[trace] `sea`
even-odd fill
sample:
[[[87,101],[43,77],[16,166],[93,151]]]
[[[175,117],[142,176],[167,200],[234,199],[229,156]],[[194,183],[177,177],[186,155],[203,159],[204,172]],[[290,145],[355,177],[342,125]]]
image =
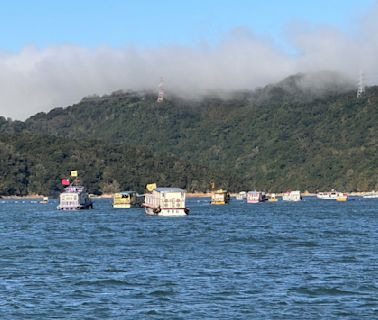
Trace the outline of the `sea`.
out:
[[[235,200],[224,206],[211,206],[208,198],[186,200],[191,214],[186,217],[168,217],[146,216],[143,209],[112,209],[110,200],[95,200],[94,210],[74,211],[57,211],[58,200],[51,200],[47,206],[31,200],[0,200],[0,319],[307,319],[378,319],[378,199],[353,198],[346,203],[308,198],[296,203],[285,202],[253,204]]]

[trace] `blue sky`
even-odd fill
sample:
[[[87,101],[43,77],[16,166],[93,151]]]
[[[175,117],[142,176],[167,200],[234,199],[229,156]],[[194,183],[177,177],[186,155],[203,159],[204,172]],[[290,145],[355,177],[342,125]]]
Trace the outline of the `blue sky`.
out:
[[[209,92],[227,92],[235,90],[252,90],[283,79],[299,72],[311,74],[326,70],[342,74],[342,78],[355,83],[360,70],[364,70],[368,84],[378,84],[378,0],[159,0],[3,0],[0,7],[0,116],[9,116],[15,119],[22,119],[41,111],[47,111],[55,107],[65,107],[91,94],[103,95],[118,90],[151,90],[156,92],[160,78],[164,77],[165,93],[187,97],[200,96]],[[310,83],[321,87],[324,79],[319,79]]]
[[[203,42],[216,43],[220,37],[235,28],[242,27],[247,28],[259,36],[267,37],[282,47],[285,47],[285,27],[294,21],[305,22],[315,26],[322,25],[334,26],[346,32],[352,31],[355,18],[367,13],[376,1],[372,0],[259,0],[192,0],[188,1],[176,0],[137,0],[131,1],[123,0],[66,0],[62,1],[46,0],[15,0],[11,1],[2,1],[0,16],[0,51],[16,52],[28,45],[34,45],[40,49],[55,45],[68,44],[91,48],[100,46],[121,47],[131,45],[141,47],[153,47],[174,44],[190,46]]]

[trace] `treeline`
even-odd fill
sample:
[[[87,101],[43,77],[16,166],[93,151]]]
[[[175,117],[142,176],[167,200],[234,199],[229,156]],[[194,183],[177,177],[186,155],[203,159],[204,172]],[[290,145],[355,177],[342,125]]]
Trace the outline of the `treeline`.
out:
[[[142,146],[131,146],[126,144],[116,145],[106,144],[100,141],[92,140],[85,141],[65,139],[58,137],[34,135],[1,135],[0,172],[0,195],[23,195],[32,194],[55,195],[62,191],[61,179],[68,176],[71,170],[79,170],[81,182],[88,188],[89,192],[96,194],[115,192],[121,190],[136,190],[143,193],[146,183],[155,182],[162,186],[176,186],[194,191],[203,191],[208,189],[211,181],[221,177],[212,174],[208,167],[196,165],[170,154],[157,154]]]
[[[0,118],[1,148],[1,174],[0,190],[1,194],[41,192],[58,192],[57,182],[68,170],[77,169],[83,173],[83,179],[93,193],[106,192],[117,188],[141,190],[147,182],[155,181],[162,185],[183,187],[191,191],[203,191],[208,189],[211,182],[234,191],[256,189],[271,191],[284,191],[288,189],[297,189],[313,191],[335,188],[347,191],[364,191],[378,188],[378,87],[369,88],[362,98],[356,99],[354,91],[346,91],[336,87],[322,92],[301,87],[302,74],[289,78],[276,85],[271,85],[253,92],[235,92],[223,98],[210,96],[194,101],[170,96],[161,104],[156,104],[156,96],[148,93],[118,92],[108,96],[87,98],[70,107],[54,109],[48,113],[39,113],[23,122]]]

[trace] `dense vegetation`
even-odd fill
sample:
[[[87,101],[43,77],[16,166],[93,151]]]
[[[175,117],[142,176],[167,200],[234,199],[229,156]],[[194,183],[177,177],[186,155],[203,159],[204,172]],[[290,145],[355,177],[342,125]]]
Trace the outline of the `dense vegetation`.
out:
[[[141,190],[146,183],[155,181],[160,185],[168,186],[172,185],[199,191],[208,189],[211,181],[215,181],[218,186],[233,190],[256,189],[280,191],[288,189],[314,190],[335,188],[348,191],[378,189],[378,87],[369,88],[362,98],[356,99],[354,91],[344,92],[335,89],[320,93],[298,87],[301,76],[297,75],[254,92],[237,92],[225,98],[207,97],[194,101],[169,96],[162,105],[155,102],[155,96],[148,93],[116,92],[109,96],[84,98],[80,103],[67,108],[57,108],[47,113],[39,113],[23,122],[0,118],[1,149],[0,158],[0,194],[50,193],[59,191],[59,179],[71,169],[79,170],[85,183],[92,192],[98,193],[130,188]]]
[[[82,181],[88,188],[91,193],[99,194],[113,192],[123,189],[143,191],[146,184],[157,181],[160,185],[168,185],[172,184],[184,188],[188,186],[195,189],[206,189],[208,185],[208,179],[214,179],[218,177],[209,175],[208,168],[192,164],[175,156],[167,154],[163,155],[156,154],[144,147],[132,146],[126,144],[118,145],[106,144],[100,141],[88,140],[82,141],[49,136],[29,135],[15,135],[1,136],[0,173],[1,177],[0,188],[2,194],[9,195],[15,194],[19,195],[34,194],[56,194],[62,190],[60,183],[62,178],[67,177],[72,169],[78,170]]]

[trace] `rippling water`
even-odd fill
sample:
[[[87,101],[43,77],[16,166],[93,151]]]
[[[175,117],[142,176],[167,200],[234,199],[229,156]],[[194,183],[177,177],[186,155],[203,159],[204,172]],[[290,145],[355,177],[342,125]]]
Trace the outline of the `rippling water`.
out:
[[[93,211],[63,212],[55,210],[57,202],[44,205],[27,201],[0,201],[0,319],[44,319],[51,318],[84,319],[104,318],[133,319],[378,319],[378,199],[358,199],[344,203],[307,198],[299,203],[269,203],[253,205],[234,200],[229,206],[210,206],[207,199],[192,199],[187,202],[192,214],[188,217],[168,218],[146,216],[141,209],[112,209],[109,200],[98,200]]]

